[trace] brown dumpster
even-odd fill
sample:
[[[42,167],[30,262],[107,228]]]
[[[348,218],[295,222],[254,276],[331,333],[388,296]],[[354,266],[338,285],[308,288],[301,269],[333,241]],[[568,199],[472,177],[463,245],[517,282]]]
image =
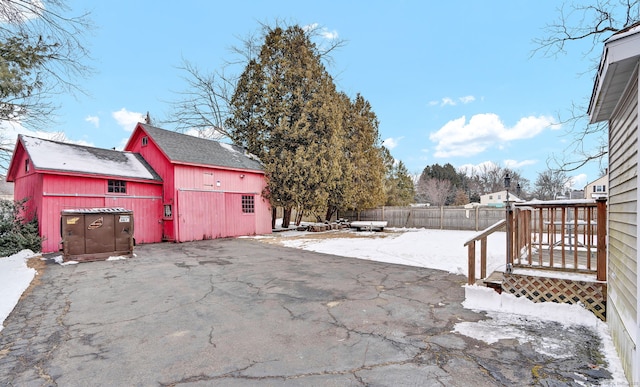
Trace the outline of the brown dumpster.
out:
[[[134,230],[133,211],[121,208],[90,208],[86,209],[69,209],[61,211],[61,228],[63,261],[87,261],[104,260],[112,256],[132,256],[134,244],[133,234]]]

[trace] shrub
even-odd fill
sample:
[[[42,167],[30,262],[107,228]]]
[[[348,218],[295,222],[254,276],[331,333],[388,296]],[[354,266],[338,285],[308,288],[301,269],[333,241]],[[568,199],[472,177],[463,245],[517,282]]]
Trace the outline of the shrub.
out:
[[[35,252],[41,251],[42,239],[39,235],[37,217],[34,215],[32,219],[28,220],[23,217],[26,200],[18,201],[0,200],[0,257],[8,256],[25,249],[29,249]]]

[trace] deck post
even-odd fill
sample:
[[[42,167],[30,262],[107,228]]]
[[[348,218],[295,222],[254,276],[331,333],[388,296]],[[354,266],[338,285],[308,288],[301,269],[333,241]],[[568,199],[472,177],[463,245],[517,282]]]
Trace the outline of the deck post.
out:
[[[470,241],[468,244],[468,284],[472,286],[475,282],[475,241]]]
[[[597,281],[607,281],[607,267],[606,263],[607,251],[606,241],[607,225],[607,217],[606,198],[596,198],[597,208]]]
[[[511,208],[511,204],[507,201],[506,220],[506,272],[511,273],[513,266],[513,245],[514,241],[513,234],[513,212]]]
[[[487,238],[486,236],[482,238],[481,239],[481,268],[480,266],[481,273],[481,277],[479,278],[483,278],[483,279],[487,277],[486,271],[487,253]]]

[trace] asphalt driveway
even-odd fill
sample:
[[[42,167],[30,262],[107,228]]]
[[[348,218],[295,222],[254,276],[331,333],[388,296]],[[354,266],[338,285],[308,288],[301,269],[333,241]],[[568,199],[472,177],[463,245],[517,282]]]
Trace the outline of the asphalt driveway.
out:
[[[462,308],[464,277],[439,271],[332,256],[272,245],[249,239],[225,239],[178,244],[169,243],[137,246],[136,258],[65,266],[49,263],[39,276],[39,282],[14,309],[0,335],[0,385],[33,386],[76,386],[107,385],[120,386],[299,385],[346,386],[350,385],[387,386],[416,385],[424,386],[575,385],[577,379],[590,384],[608,376],[606,371],[594,370],[599,347],[598,337],[567,333],[567,349],[575,354],[566,359],[555,359],[536,352],[530,345],[520,345],[514,340],[503,340],[492,345],[452,332],[456,322],[485,320],[485,315]],[[560,334],[562,327],[549,325],[531,334]]]

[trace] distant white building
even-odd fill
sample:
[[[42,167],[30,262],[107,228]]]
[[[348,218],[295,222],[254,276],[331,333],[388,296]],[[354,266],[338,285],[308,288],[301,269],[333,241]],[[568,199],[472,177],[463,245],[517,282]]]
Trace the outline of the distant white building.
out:
[[[480,196],[480,203],[481,205],[497,207],[504,207],[507,199],[507,190],[496,192],[483,195]],[[509,192],[509,200],[512,201],[523,201],[511,192]]]
[[[608,185],[609,174],[605,173],[603,176],[587,184],[584,189],[584,199],[596,199],[600,197],[608,197],[608,190],[607,183]]]

